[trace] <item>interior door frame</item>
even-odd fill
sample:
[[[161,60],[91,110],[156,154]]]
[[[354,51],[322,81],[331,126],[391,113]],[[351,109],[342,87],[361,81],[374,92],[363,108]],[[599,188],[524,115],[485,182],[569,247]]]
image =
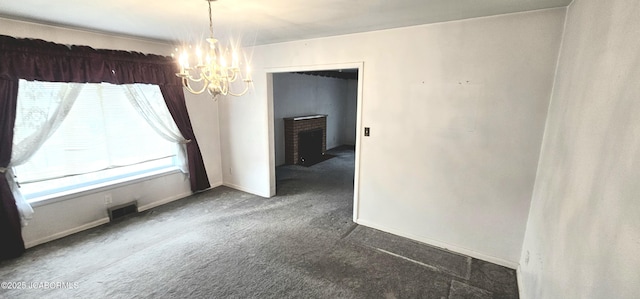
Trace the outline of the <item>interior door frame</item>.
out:
[[[358,69],[356,120],[356,139],[355,158],[354,181],[353,216],[353,221],[357,222],[359,214],[360,166],[361,154],[361,143],[363,100],[364,70],[364,62],[354,62],[297,66],[266,68],[267,82],[268,114],[269,148],[270,195],[271,196],[276,196],[275,151],[274,110],[273,81],[273,74],[278,73],[330,70],[343,69]]]

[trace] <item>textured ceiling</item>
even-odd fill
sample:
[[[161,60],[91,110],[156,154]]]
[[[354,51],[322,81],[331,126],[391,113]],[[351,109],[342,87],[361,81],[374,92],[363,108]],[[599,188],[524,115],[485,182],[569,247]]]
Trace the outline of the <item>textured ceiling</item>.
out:
[[[566,6],[572,0],[219,0],[212,3],[216,37],[240,39],[243,45],[256,45],[384,29],[532,10]],[[68,0],[47,1],[35,0],[1,0],[0,5],[0,17],[68,27],[174,42],[188,42],[200,39],[208,34],[207,2],[203,0],[116,0],[102,1]]]

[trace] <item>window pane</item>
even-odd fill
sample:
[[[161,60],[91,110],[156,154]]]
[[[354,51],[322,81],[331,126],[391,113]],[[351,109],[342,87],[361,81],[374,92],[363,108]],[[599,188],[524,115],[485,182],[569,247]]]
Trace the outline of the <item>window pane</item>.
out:
[[[59,128],[26,163],[16,168],[18,179],[21,183],[34,182],[82,174],[86,174],[175,156],[178,148],[175,144],[160,137],[130,103],[126,96],[124,86],[104,83],[100,84],[85,84],[77,99]],[[37,101],[48,101],[56,94],[53,90],[66,83],[32,82],[20,80],[17,119],[29,119],[28,110],[23,105],[38,105]],[[145,97],[157,97],[158,101],[164,102],[157,86],[145,86]],[[17,121],[15,130],[20,137],[28,133],[27,128],[22,128],[18,125],[25,122]],[[29,96],[30,92],[37,93],[39,96]]]

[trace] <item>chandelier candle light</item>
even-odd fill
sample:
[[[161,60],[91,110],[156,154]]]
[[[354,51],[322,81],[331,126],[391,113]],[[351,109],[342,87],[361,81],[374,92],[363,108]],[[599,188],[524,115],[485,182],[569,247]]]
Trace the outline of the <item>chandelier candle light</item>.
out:
[[[178,62],[180,66],[180,72],[175,74],[182,79],[183,86],[190,92],[194,94],[202,94],[205,90],[215,98],[219,95],[223,95],[242,96],[248,91],[252,81],[250,77],[250,67],[246,65],[246,73],[244,76],[241,72],[239,58],[236,49],[221,48],[217,40],[213,36],[213,28],[211,2],[217,0],[207,0],[209,8],[209,29],[210,37],[206,39],[208,45],[204,51],[198,46],[195,47],[195,53],[189,54],[186,49],[179,55]],[[231,92],[232,87],[236,81],[244,83],[244,89],[238,93]],[[193,88],[192,83],[200,87]]]

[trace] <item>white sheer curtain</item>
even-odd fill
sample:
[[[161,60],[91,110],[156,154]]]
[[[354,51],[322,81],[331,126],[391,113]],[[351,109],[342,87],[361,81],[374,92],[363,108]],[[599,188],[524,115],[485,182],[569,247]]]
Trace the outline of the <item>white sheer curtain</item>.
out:
[[[127,84],[125,92],[130,102],[139,113],[156,132],[162,137],[168,141],[175,143],[179,146],[178,163],[183,173],[188,173],[188,166],[186,162],[186,148],[185,144],[191,141],[184,138],[177,127],[164,101],[162,101],[161,91],[157,85]]]
[[[33,214],[33,210],[29,203],[23,197],[15,180],[13,168],[26,162],[59,127],[68,114],[83,87],[82,83],[55,83],[20,80],[20,84],[17,107],[17,114],[16,123],[14,127],[14,134],[12,150],[12,157],[6,175],[16,202],[21,218],[21,222],[24,227]]]

